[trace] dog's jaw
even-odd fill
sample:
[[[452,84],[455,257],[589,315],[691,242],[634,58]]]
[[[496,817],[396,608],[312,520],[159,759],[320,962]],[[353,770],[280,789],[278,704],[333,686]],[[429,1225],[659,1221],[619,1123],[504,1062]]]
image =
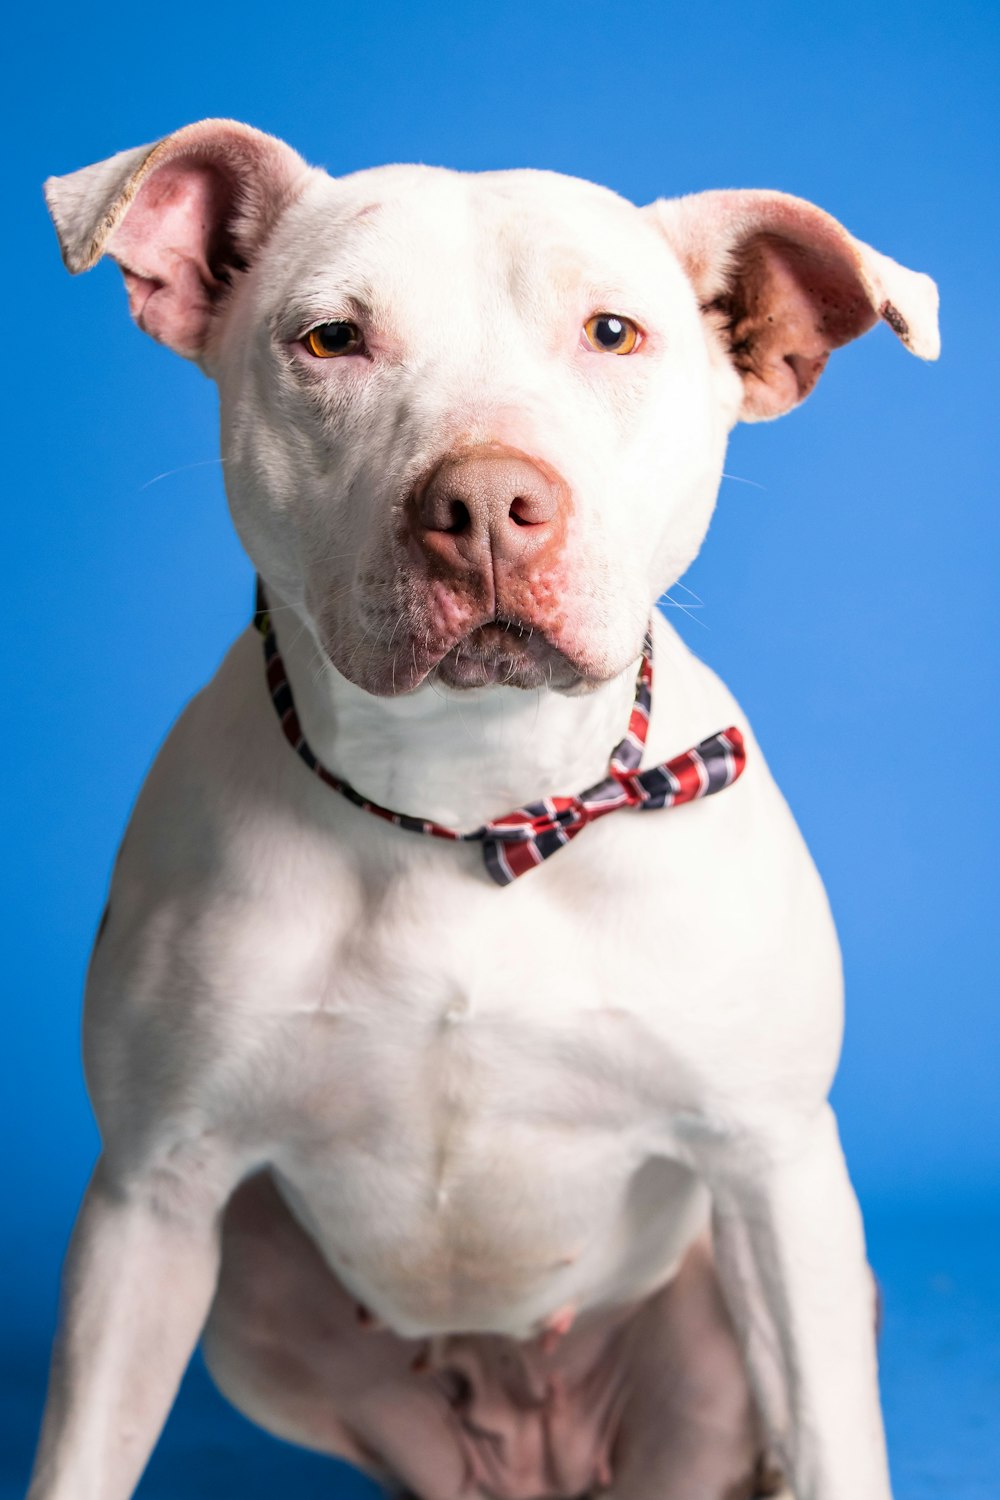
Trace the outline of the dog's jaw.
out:
[[[553,691],[547,681],[530,691],[506,681],[473,681],[489,673],[471,655],[464,667],[458,649],[441,672],[442,658],[422,672],[419,684],[401,692],[398,672],[395,691],[374,692],[359,683],[358,661],[350,678],[331,661],[312,628],[272,588],[268,597],[297,709],[307,741],[319,760],[373,801],[398,811],[461,829],[475,828],[489,818],[542,796],[567,792],[597,782],[606,771],[608,756],[625,731],[634,695],[636,663],[641,646],[641,630],[634,651],[620,672],[591,687],[571,684],[576,669],[554,662],[551,674],[565,673],[566,688]],[[259,651],[256,632],[250,632],[247,649]],[[460,684],[449,680],[456,670],[466,675]],[[263,692],[263,662],[258,666]]]

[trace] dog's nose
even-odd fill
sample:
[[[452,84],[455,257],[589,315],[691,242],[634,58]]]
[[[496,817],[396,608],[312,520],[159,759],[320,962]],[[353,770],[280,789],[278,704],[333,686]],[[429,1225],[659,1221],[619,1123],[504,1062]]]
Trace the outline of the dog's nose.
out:
[[[482,570],[497,562],[515,565],[536,560],[559,539],[566,500],[566,487],[526,456],[494,445],[444,457],[417,494],[414,523],[417,539],[428,554],[456,572]]]

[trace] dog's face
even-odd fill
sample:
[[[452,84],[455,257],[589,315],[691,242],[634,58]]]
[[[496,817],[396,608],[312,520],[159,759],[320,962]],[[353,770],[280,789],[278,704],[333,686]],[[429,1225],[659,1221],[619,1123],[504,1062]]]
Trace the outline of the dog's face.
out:
[[[420,167],[381,168],[338,180],[308,168],[284,145],[231,123],[209,122],[47,186],[70,269],[82,269],[108,248],[123,267],[137,321],[215,375],[221,394],[225,482],[242,540],[265,580],[304,617],[321,648],[343,675],[374,694],[407,693],[432,676],[454,689],[496,683],[576,691],[616,676],[636,657],[652,604],[690,565],[709,523],[729,430],[737,418],[778,415],[809,393],[830,351],[883,317],[918,354],[934,355],[933,285],[867,249],[816,208],[778,194],[707,194],[639,209],[601,187],[544,172],[468,175]]]
[[[719,477],[727,427],[740,401],[739,380],[726,362],[711,362],[693,289],[654,223],[608,191],[551,174],[519,173],[473,176],[405,166],[366,172],[339,182],[317,174],[283,217],[256,267],[240,279],[214,362],[221,392],[227,484],[244,543],[267,577],[308,615],[318,640],[341,672],[375,693],[408,691],[432,672],[454,687],[496,681],[567,688],[617,675],[638,653],[652,601],[691,562],[706,528]]]

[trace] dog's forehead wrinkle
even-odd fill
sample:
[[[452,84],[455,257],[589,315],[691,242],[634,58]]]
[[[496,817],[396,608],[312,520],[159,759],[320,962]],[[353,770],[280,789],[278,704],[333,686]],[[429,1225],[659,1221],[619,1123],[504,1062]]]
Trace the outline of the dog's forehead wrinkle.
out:
[[[383,211],[383,205],[377,201],[369,202],[351,210],[345,222],[356,223],[362,220],[374,221]]]

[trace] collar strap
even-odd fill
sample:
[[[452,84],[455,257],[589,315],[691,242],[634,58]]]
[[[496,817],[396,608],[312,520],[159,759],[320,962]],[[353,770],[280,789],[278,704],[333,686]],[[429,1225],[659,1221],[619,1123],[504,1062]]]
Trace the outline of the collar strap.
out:
[[[395,812],[370,800],[319,762],[301,728],[261,582],[258,578],[255,623],[263,638],[268,688],[285,737],[307,767],[327,785],[356,806],[404,830],[461,843],[481,842],[488,873],[498,885],[507,885],[547,859],[598,818],[627,807],[644,811],[673,807],[714,794],[735,782],[745,769],[745,740],[738,729],[730,726],[663,764],[639,770],[649,724],[653,671],[651,629],[645,635],[634,700],[626,735],[612,752],[606,777],[577,796],[557,796],[528,804],[464,833],[433,821]]]

